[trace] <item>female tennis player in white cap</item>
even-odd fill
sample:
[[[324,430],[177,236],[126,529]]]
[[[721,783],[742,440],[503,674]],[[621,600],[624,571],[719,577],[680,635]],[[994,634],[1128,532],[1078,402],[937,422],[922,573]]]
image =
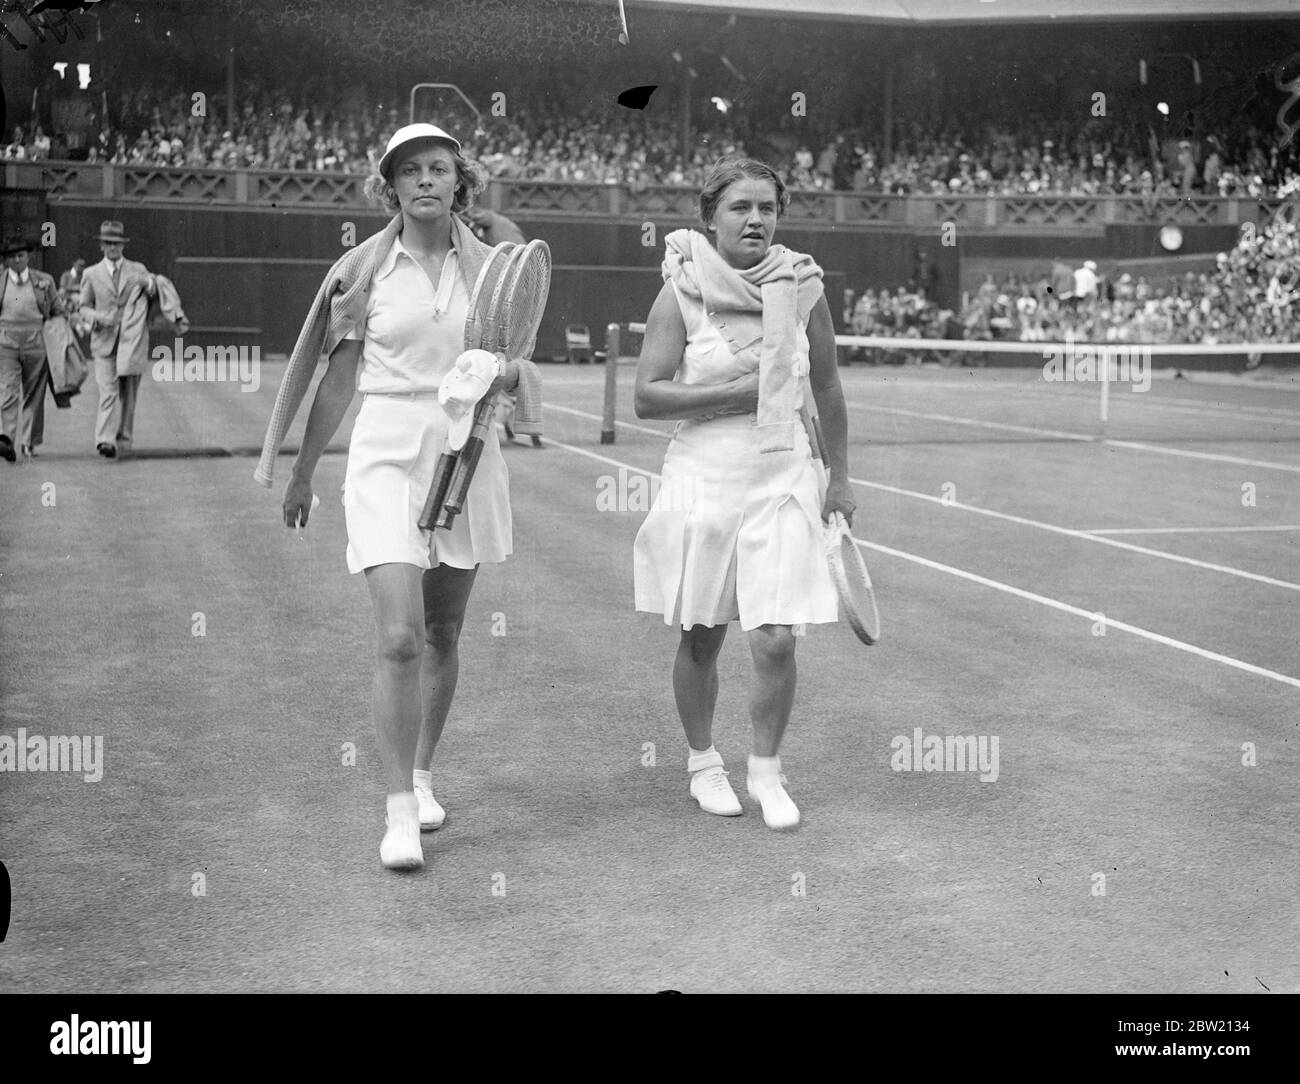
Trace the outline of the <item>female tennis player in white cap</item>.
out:
[[[771,828],[795,827],[800,813],[785,789],[778,749],[791,714],[796,682],[794,625],[837,621],[837,598],[825,555],[822,520],[837,509],[850,518],[855,507],[847,476],[845,407],[837,371],[833,326],[822,288],[822,271],[811,258],[772,243],[777,221],[789,203],[784,184],[772,168],[751,158],[724,158],[715,164],[700,195],[700,214],[708,235],[681,229],[666,237],[665,283],[648,317],[636,383],[637,416],[680,420],[666,455],[660,492],[637,537],[634,550],[636,609],[656,613],[681,629],[673,676],[676,702],[689,745],[690,793],[708,813],[737,816],[742,811],[711,735],[718,689],[717,658],[730,622],[738,621],[748,640],[754,668],[748,708],[754,732],[746,785]],[[806,374],[825,429],[830,480],[823,502],[807,434],[797,418]]]
[[[438,400],[439,387],[462,355],[469,293],[489,252],[459,217],[484,185],[452,136],[431,124],[412,124],[395,132],[366,190],[396,216],[384,231],[369,238],[335,264],[317,296],[279,393],[257,477],[268,486],[276,452],[322,352],[330,361],[317,391],[283,505],[286,526],[305,523],[310,512],[313,470],[358,390],[364,397],[350,441],[343,500],[348,537],[348,570],[365,574],[377,630],[377,662],[371,703],[388,784],[387,829],[379,851],[384,866],[411,870],[424,864],[419,831],[440,828],[446,815],[432,794],[430,766],[457,686],[459,636],[477,568],[482,563],[502,562],[513,549],[507,469],[491,425],[464,510],[451,529],[421,530],[417,524],[451,423]],[[531,387],[540,386],[531,362],[506,359],[487,392],[514,391],[526,369]]]

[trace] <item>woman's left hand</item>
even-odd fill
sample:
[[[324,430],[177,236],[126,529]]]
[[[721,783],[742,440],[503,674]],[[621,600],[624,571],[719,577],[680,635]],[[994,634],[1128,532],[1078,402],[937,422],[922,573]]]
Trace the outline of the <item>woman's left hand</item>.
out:
[[[504,354],[498,353],[499,370],[497,376],[487,390],[485,397],[490,399],[503,390],[516,388],[519,379],[517,362],[507,358]]]
[[[824,520],[829,522],[832,512],[837,511],[842,513],[851,527],[856,506],[850,483],[846,480],[833,481],[829,483],[821,514]]]

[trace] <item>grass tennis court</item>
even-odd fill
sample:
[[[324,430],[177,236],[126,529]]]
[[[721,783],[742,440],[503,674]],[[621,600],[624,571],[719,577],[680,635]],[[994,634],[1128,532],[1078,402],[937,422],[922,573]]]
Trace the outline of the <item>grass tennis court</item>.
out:
[[[323,503],[301,541],[277,524],[288,456],[270,494],[251,481],[257,448],[283,367],[266,363],[261,386],[145,383],[137,419],[138,457],[110,464],[92,454],[90,396],[47,418],[46,453],[29,467],[0,469],[0,734],[103,735],[104,778],[35,771],[0,778],[0,851],[13,879],[13,919],[0,961],[0,986],[9,991],[1224,991],[1300,991],[1294,827],[1300,752],[1300,394],[1282,382],[1157,379],[1146,395],[1115,389],[1104,434],[1090,385],[1045,384],[1036,370],[843,368],[859,517],[885,626],[881,644],[867,650],[843,627],[815,627],[799,647],[800,689],[781,757],[804,822],[793,835],[769,832],[752,802],[742,818],[711,818],[691,802],[669,676],[676,635],[657,618],[632,612],[631,547],[641,513],[597,511],[601,486],[660,468],[670,426],[631,415],[631,367],[621,370],[617,443],[599,445],[603,369],[547,368],[546,446],[509,445],[516,555],[480,573],[464,632],[460,689],[433,769],[448,823],[424,840],[426,869],[401,877],[379,867],[383,779],[368,711],[373,628],[363,579],[345,573],[341,454],[324,456],[315,479]],[[892,770],[892,742],[922,734],[998,737],[999,774]],[[716,745],[743,782],[749,654],[735,634],[723,651]]]

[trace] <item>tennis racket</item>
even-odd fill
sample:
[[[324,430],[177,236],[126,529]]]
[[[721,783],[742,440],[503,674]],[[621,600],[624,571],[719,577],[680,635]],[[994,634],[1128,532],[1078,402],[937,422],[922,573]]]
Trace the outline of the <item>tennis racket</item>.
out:
[[[511,241],[496,245],[483,264],[469,298],[463,341],[466,350],[483,347],[485,332],[485,321],[494,293],[503,281],[512,253],[518,246]],[[448,494],[459,453],[452,451],[448,445],[440,455],[436,465],[431,488],[419,520],[419,527],[424,530],[434,530],[439,513]]]
[[[549,248],[544,241],[536,240],[512,249],[508,265],[493,287],[491,298],[482,315],[482,348],[510,359],[531,357],[549,293],[551,264]],[[496,395],[479,403],[471,431],[454,470],[448,491],[436,520],[436,527],[450,528],[463,508],[496,407]]]
[[[880,620],[870,576],[859,546],[853,538],[847,521],[841,512],[833,511],[824,536],[826,558],[839,599],[841,611],[860,641],[867,645],[874,645],[880,638]],[[799,410],[808,435],[819,480],[820,500],[824,502],[829,483],[829,476],[825,461],[825,444],[819,420],[812,408],[813,400],[810,384],[805,377],[803,388],[804,405]]]

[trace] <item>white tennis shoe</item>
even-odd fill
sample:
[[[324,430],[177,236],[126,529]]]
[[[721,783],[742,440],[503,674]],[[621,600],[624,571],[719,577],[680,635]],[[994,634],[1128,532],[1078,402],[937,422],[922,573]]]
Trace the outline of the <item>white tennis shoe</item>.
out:
[[[784,788],[787,781],[784,773],[766,776],[748,775],[747,780],[748,795],[760,803],[765,823],[770,828],[778,830],[792,828],[798,825],[800,818],[799,810]]]
[[[413,785],[418,808],[418,815],[420,831],[433,831],[439,829],[444,823],[446,816],[445,811],[434,797],[430,787],[417,782]]]
[[[387,801],[388,814],[386,820],[387,830],[381,843],[380,854],[382,864],[387,868],[397,870],[411,870],[420,868],[425,865],[420,840],[420,828],[415,797],[409,793],[389,795]]]
[[[720,763],[692,773],[690,784],[690,792],[702,808],[707,812],[723,816],[737,816],[743,812],[741,805],[730,784],[727,779],[728,774]]]

